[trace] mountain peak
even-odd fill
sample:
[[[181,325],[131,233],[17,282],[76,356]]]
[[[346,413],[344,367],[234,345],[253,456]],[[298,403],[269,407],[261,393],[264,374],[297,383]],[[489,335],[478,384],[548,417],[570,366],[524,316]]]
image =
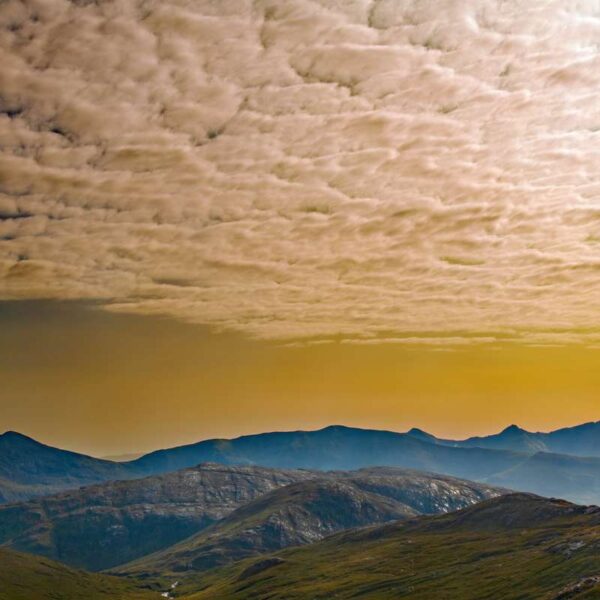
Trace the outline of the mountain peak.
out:
[[[406,433],[414,437],[418,437],[428,439],[435,439],[435,436],[419,428],[413,427]]]
[[[329,433],[352,432],[361,432],[370,431],[372,430],[367,430],[360,428],[337,424],[333,424],[322,428],[315,431],[315,433],[325,433],[325,432]]]
[[[514,424],[511,424],[503,430],[502,430],[501,434],[507,434],[524,433],[528,433],[527,431]]]
[[[9,430],[0,435],[0,439],[10,440],[33,441],[32,438],[13,430]]]
[[[344,425],[336,424],[333,424],[326,426],[321,429],[322,431],[341,430],[346,430],[351,429],[353,428]]]

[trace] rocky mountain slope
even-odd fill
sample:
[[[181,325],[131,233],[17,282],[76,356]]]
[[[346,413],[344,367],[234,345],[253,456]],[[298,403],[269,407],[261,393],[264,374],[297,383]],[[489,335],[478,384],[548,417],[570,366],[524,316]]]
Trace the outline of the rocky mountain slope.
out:
[[[309,544],[340,530],[414,517],[420,514],[433,514],[461,508],[499,494],[503,491],[472,483],[415,472],[390,469],[366,469],[358,472],[329,472],[328,477],[295,483],[275,490],[243,506],[206,530],[170,548],[120,568],[118,572],[137,575],[160,575],[190,571],[198,572],[233,562],[248,556],[268,553],[290,546]]]
[[[452,598],[474,600],[502,598],[506,600],[560,600],[570,598],[600,598],[600,509],[524,494],[513,494],[489,500],[457,512],[433,517],[425,517],[337,534],[306,548],[289,549],[266,558],[245,560],[230,566],[184,580],[181,590],[184,597],[195,600],[250,598],[285,598],[290,600],[309,598],[371,598],[379,600],[400,598],[437,600]]]
[[[161,597],[159,593],[143,589],[129,580],[98,574],[93,574],[69,568],[62,564],[45,558],[37,557],[0,548],[0,600],[108,600],[112,599],[125,600],[157,600]]]
[[[360,490],[348,482],[318,479],[312,481],[293,484],[274,491],[238,509],[228,517],[208,529],[166,550],[116,570],[125,574],[161,575],[189,571],[197,572],[228,564],[249,556],[268,553],[287,547],[312,543],[340,530],[412,517],[419,514],[407,506],[388,498]]]
[[[0,506],[0,543],[19,550],[47,556],[77,567],[99,570],[122,563],[155,551],[187,537],[223,518],[237,508],[276,488],[313,477],[310,472],[277,470],[257,467],[229,467],[207,463],[198,467],[158,476],[135,480],[105,483],[21,503]]]

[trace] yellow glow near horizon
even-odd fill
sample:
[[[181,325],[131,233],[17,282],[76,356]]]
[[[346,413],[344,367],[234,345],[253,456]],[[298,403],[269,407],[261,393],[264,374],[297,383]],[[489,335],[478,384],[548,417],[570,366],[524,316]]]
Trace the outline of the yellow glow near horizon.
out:
[[[311,429],[334,423],[402,431],[416,426],[441,436],[456,437],[492,433],[514,422],[527,429],[546,430],[600,418],[598,402],[600,351],[581,347],[530,348],[517,345],[462,347],[443,353],[419,346],[331,344],[288,347],[160,318],[111,314],[76,304],[33,303],[0,304],[0,376],[2,383],[0,429],[16,429],[48,443],[99,455],[148,450],[216,437],[225,437],[270,430]]]

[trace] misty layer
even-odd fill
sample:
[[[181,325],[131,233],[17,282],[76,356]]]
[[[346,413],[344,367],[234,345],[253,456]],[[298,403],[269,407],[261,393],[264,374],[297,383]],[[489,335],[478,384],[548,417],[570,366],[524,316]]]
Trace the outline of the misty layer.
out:
[[[595,2],[556,0],[542,3],[492,0],[385,0],[344,2],[297,0],[160,1],[7,0],[0,5],[0,298],[100,299],[111,310],[163,314],[272,339],[340,337],[348,341],[456,345],[511,340],[529,344],[581,343],[600,346],[600,152],[599,54],[600,6]]]

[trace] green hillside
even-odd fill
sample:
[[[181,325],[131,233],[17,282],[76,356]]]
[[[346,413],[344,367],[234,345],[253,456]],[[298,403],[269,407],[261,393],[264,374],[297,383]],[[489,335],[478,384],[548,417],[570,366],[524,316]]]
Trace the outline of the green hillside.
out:
[[[72,569],[54,561],[0,548],[0,600],[147,600],[160,598],[159,592],[142,590],[129,581],[105,575],[93,574]]]
[[[182,586],[192,600],[261,599],[277,600],[346,598],[454,600],[551,600],[600,598],[600,509],[577,506],[558,500],[550,500],[523,494],[515,494],[487,501],[459,512],[437,517],[429,517],[338,534],[312,546],[280,552],[268,558],[249,560]]]

